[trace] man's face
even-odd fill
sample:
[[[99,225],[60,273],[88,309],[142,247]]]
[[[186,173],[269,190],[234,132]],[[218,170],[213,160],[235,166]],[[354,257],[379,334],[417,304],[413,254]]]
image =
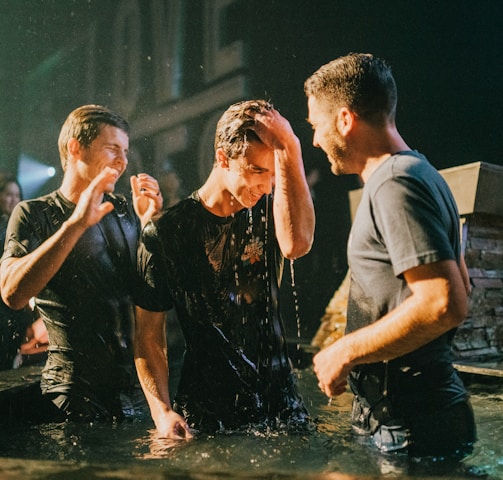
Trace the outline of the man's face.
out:
[[[236,159],[229,160],[228,190],[240,204],[247,208],[253,207],[263,195],[271,193],[274,183],[275,162],[274,157],[274,151],[263,144],[256,142],[251,142],[244,155]]]
[[[118,171],[118,178],[123,174],[126,169],[128,162],[129,136],[122,130],[110,125],[105,125],[98,136],[89,147],[82,150],[82,160],[86,167],[89,182],[105,168],[109,167]]]
[[[331,165],[332,172],[336,175],[347,173],[345,166],[345,161],[347,157],[347,148],[345,139],[340,133],[337,127],[337,111],[328,107],[328,105],[312,96],[308,96],[308,121],[311,125],[313,130],[313,145],[323,150],[326,154]]]
[[[6,214],[10,216],[14,208],[21,199],[21,193],[18,185],[14,182],[9,182],[6,186],[2,192],[0,192],[0,214]]]

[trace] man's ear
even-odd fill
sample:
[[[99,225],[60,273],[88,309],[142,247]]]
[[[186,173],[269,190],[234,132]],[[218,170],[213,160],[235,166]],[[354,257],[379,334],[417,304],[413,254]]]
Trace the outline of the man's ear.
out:
[[[218,147],[215,153],[216,162],[218,166],[224,169],[228,169],[229,167],[229,160],[227,156],[221,147]]]
[[[67,145],[67,149],[71,157],[75,157],[80,155],[80,151],[81,147],[80,143],[77,139],[73,138],[72,138],[68,140]]]
[[[355,114],[350,110],[346,107],[342,107],[339,111],[337,117],[337,126],[341,134],[345,136],[351,131],[354,125],[355,119]]]

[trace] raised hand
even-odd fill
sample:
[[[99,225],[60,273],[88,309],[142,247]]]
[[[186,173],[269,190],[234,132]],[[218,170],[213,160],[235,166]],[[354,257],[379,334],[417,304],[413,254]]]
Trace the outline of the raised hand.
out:
[[[133,195],[133,205],[136,213],[140,219],[142,226],[146,224],[148,220],[162,209],[163,200],[157,180],[149,175],[144,173],[139,174],[131,177],[130,181]]]
[[[298,140],[288,120],[284,117],[276,110],[273,108],[269,110],[262,109],[262,112],[250,112],[250,115],[254,118],[255,122],[252,128],[259,137],[262,142],[273,149],[284,149],[293,142],[297,143]]]
[[[114,207],[111,202],[103,202],[103,197],[105,193],[112,192],[119,177],[119,173],[115,168],[106,167],[97,175],[85,190],[81,194],[75,209],[68,222],[79,226],[84,229],[99,223],[103,217],[112,211]]]

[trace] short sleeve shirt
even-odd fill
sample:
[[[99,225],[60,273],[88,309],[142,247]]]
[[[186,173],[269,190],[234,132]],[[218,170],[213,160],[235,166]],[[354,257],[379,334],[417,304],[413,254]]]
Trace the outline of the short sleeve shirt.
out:
[[[132,354],[130,350],[132,299],[136,261],[136,250],[140,227],[138,219],[124,197],[113,195],[104,199],[113,202],[115,209],[98,224],[88,229],[79,240],[59,270],[35,299],[36,306],[47,327],[50,340],[49,350],[50,354],[43,372],[42,385],[44,392],[71,392],[77,395],[95,396],[94,401],[99,402],[108,396],[117,396],[132,367]],[[7,232],[6,247],[3,258],[24,256],[37,248],[60,228],[63,222],[71,216],[75,206],[57,191],[40,198],[20,202],[12,213]]]
[[[364,186],[361,201],[354,219],[348,244],[348,256],[352,279],[348,304],[348,315],[347,332],[352,331],[374,322],[403,302],[411,294],[402,275],[405,271],[419,265],[444,260],[460,260],[460,236],[458,211],[453,197],[445,181],[424,157],[416,152],[404,152],[392,156],[377,168]],[[432,361],[437,357],[450,358],[449,346],[453,331],[408,356],[418,362]]]
[[[140,276],[144,279],[138,290],[136,300],[141,307],[153,311],[162,311],[174,306],[186,340],[186,349],[175,407],[199,428],[218,428],[218,423],[231,427],[271,418],[288,416],[294,411],[305,411],[292,380],[292,374],[279,307],[279,286],[283,261],[276,239],[272,211],[272,197],[266,195],[252,209],[244,209],[229,217],[219,217],[206,210],[195,193],[152,220],[144,229],[138,255]]]

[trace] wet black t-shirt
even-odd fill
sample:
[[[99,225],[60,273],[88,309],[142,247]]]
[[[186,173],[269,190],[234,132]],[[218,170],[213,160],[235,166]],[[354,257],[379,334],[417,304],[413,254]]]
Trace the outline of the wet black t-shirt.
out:
[[[50,341],[48,359],[43,371],[42,390],[47,393],[64,393],[89,400],[104,407],[116,405],[119,394],[129,383],[133,368],[130,345],[133,277],[136,272],[136,247],[140,229],[138,218],[122,196],[112,195],[103,200],[112,202],[116,208],[98,224],[88,229],[79,240],[59,270],[35,299],[36,306],[47,327]],[[21,257],[33,251],[57,231],[76,207],[57,191],[38,199],[20,202],[15,208],[7,233],[7,239],[4,257]]]
[[[216,430],[260,423],[273,424],[305,421],[307,414],[297,390],[288,354],[283,323],[280,318],[278,293],[283,261],[275,236],[271,197],[266,196],[252,209],[245,209],[229,217],[218,217],[207,211],[194,194],[149,222],[143,233],[138,256],[140,275],[144,280],[138,291],[137,302],[142,308],[153,311],[164,311],[174,306],[186,341],[186,349],[175,406],[198,429]]]

